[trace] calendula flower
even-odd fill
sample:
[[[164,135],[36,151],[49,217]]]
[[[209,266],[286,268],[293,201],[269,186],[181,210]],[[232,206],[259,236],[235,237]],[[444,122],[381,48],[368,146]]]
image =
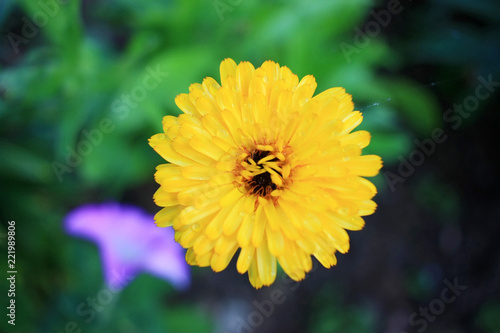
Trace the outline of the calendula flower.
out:
[[[224,270],[238,250],[237,269],[240,274],[248,271],[250,283],[257,288],[274,283],[278,263],[291,278],[299,282],[312,267],[311,255],[327,268],[336,264],[335,251],[346,253],[349,248],[349,238],[346,230],[361,230],[365,223],[361,217],[375,212],[376,204],[371,200],[376,192],[375,186],[363,177],[376,176],[382,164],[380,157],[373,155],[361,155],[362,149],[369,144],[370,134],[365,131],[350,132],[363,121],[361,113],[353,110],[351,96],[342,88],[329,89],[313,97],[316,86],[315,78],[309,75],[300,80],[291,70],[272,61],[267,61],[257,69],[247,61],[238,65],[231,59],[226,59],[220,64],[221,85],[212,78],[205,78],[202,84],[191,84],[188,94],[179,94],[174,102],[184,113],[176,117],[167,115],[163,120],[163,133],[152,136],[149,143],[169,164],[158,165],[155,179],[161,185],[154,197],[156,204],[164,208],[154,217],[159,227],[173,226],[176,241],[187,249],[186,260],[190,265],[209,266],[216,272]]]

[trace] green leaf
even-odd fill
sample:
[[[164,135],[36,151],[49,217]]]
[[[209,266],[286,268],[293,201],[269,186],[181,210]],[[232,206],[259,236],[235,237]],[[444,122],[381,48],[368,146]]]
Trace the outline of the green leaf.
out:
[[[442,119],[440,118],[439,105],[435,97],[424,87],[414,82],[402,78],[394,81],[386,82],[386,85],[392,95],[392,99],[397,105],[398,110],[412,128],[419,134],[423,136],[429,136],[433,129],[437,128],[442,125]]]
[[[211,332],[213,331],[213,324],[207,314],[202,312],[198,307],[190,306],[180,306],[173,308],[169,309],[167,318],[166,319],[166,326],[168,327],[168,331],[174,333],[188,333]]]
[[[364,120],[356,130],[366,130],[370,132],[371,136],[371,141],[369,146],[363,149],[363,154],[375,154],[381,156],[385,166],[397,163],[399,155],[406,156],[412,147],[411,137],[408,133],[402,130],[397,121],[397,117],[393,109],[387,106],[375,105],[366,109],[363,113]]]
[[[48,161],[33,151],[24,147],[2,140],[0,143],[0,156],[2,156],[2,163],[0,163],[0,173],[3,177],[10,178],[17,178],[26,181],[37,183],[49,183],[53,176],[53,172]]]

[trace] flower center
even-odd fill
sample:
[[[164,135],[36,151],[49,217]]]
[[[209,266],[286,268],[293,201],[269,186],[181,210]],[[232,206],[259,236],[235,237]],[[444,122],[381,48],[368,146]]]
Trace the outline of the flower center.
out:
[[[282,165],[283,165],[285,158],[282,153],[273,153],[273,148],[269,146],[259,146],[249,154],[245,154],[244,159],[241,163],[243,167],[240,173],[243,178],[248,193],[269,198],[272,196],[273,191],[278,190],[283,187]]]

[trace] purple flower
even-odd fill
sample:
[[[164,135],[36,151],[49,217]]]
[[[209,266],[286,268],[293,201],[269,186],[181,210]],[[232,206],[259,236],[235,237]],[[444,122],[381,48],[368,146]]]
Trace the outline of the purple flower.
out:
[[[174,240],[174,231],[170,228],[159,228],[155,226],[153,216],[137,207],[115,203],[108,203],[104,204],[90,204],[79,207],[72,211],[66,216],[65,225],[66,231],[72,235],[85,238],[95,242],[99,247],[103,263],[104,277],[108,286],[118,289],[125,287],[139,272],[147,272],[171,282],[177,288],[181,289],[188,286],[190,282],[190,271],[184,259],[184,250]]]

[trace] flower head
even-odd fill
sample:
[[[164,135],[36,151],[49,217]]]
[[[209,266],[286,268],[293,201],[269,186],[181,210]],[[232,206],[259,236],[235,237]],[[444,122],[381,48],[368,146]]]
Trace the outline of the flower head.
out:
[[[96,242],[101,253],[105,280],[108,286],[118,289],[122,288],[127,284],[141,271],[147,272],[169,281],[177,288],[186,288],[190,282],[189,269],[184,260],[182,248],[174,242],[172,230],[158,229],[151,223],[154,217],[133,206],[122,205],[115,203],[109,203],[100,205],[87,205],[79,207],[68,214],[65,221],[66,231],[70,234],[88,239]]]
[[[160,164],[154,177],[161,186],[153,197],[158,205],[164,208],[155,217],[157,225],[162,227],[173,226],[176,241],[188,250],[185,258],[190,265],[209,266],[217,272],[225,269],[238,250],[237,270],[242,274],[248,271],[251,284],[256,288],[274,283],[278,263],[291,278],[299,282],[312,267],[311,255],[327,268],[336,264],[335,251],[346,253],[349,248],[349,237],[345,230],[361,230],[365,224],[361,216],[372,214],[377,206],[371,199],[376,193],[375,186],[362,176],[376,176],[382,164],[380,157],[373,155],[361,156],[361,150],[369,144],[370,134],[365,131],[350,132],[363,121],[361,113],[353,110],[351,96],[342,88],[332,88],[313,97],[316,86],[315,78],[309,75],[300,80],[288,68],[271,61],[264,62],[257,70],[248,62],[241,62],[238,66],[232,59],[225,59],[220,66],[221,84],[210,78],[205,78],[202,84],[191,84],[188,94],[179,94],[174,102],[184,112],[177,117],[165,116],[163,120],[163,133],[152,136],[149,143],[169,164]]]

